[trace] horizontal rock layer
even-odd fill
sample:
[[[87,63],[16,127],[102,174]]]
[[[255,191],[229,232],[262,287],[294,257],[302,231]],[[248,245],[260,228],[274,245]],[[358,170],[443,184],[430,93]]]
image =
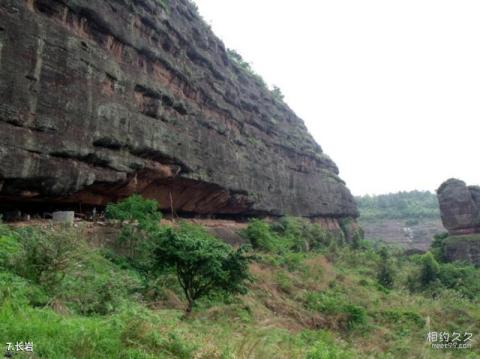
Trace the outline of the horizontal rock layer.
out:
[[[289,214],[316,217],[356,217],[358,213],[352,196],[339,176],[337,167],[314,141],[301,120],[254,76],[230,59],[222,43],[204,23],[188,0],[103,0],[2,0],[0,7],[0,199],[3,203],[26,202],[77,203],[101,205],[136,192],[158,200],[162,207],[187,212],[207,214]]]

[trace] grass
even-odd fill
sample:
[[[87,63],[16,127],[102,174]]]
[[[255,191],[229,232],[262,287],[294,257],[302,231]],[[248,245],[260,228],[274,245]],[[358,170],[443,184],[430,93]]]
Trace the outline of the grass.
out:
[[[90,242],[91,230],[70,229],[69,234],[76,244],[71,265],[61,267],[66,274],[56,288],[16,267],[17,254],[22,252],[22,234],[2,228],[0,233],[0,339],[5,342],[34,341],[34,357],[45,358],[351,358],[450,358],[480,357],[480,301],[475,291],[472,297],[463,296],[462,291],[442,287],[412,293],[407,286],[409,275],[418,272],[421,264],[418,258],[392,255],[397,275],[392,289],[382,288],[375,279],[380,257],[378,252],[364,243],[358,250],[347,246],[321,246],[316,252],[259,251],[256,262],[249,266],[253,278],[245,295],[231,296],[215,294],[201,300],[190,317],[184,318],[184,302],[180,288],[171,276],[160,277],[155,283],[149,282],[122,260],[122,256]],[[472,350],[443,351],[431,349],[426,340],[428,331],[468,331],[474,333]],[[42,232],[49,238],[49,232],[63,231],[57,227]]]

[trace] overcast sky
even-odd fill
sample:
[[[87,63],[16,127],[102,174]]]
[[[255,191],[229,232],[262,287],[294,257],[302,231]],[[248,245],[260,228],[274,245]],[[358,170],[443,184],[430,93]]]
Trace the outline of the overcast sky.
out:
[[[282,89],[287,103],[304,121],[317,141],[339,166],[341,176],[355,195],[388,193],[403,190],[434,190],[448,177],[460,178],[471,184],[480,184],[480,1],[406,0],[295,0],[196,0],[201,14],[227,46],[237,50],[269,84],[276,84]]]

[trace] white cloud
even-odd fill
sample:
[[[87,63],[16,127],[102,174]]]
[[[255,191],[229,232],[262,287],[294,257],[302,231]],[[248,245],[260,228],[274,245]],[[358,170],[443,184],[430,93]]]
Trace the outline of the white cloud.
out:
[[[477,167],[480,141],[480,20],[480,1],[410,0],[397,1],[385,0],[288,1],[280,0],[196,0],[201,13],[228,47],[236,49],[268,82],[279,86],[289,104],[306,123],[311,132],[324,149],[338,164],[341,174],[354,194],[379,193],[416,189],[434,190],[448,177],[459,177],[472,184],[480,184],[480,172]]]

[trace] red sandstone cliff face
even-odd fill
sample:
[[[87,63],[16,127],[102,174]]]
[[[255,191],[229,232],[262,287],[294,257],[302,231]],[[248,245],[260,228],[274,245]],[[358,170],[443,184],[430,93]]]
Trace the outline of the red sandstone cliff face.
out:
[[[3,203],[24,202],[56,202],[101,205],[134,193],[157,199],[163,208],[173,207],[178,211],[207,214],[289,214],[316,217],[339,217],[358,216],[353,198],[338,174],[337,168],[310,136],[303,122],[284,104],[280,102],[254,78],[230,60],[223,44],[200,19],[187,0],[103,0],[1,0],[0,9],[0,199]]]

